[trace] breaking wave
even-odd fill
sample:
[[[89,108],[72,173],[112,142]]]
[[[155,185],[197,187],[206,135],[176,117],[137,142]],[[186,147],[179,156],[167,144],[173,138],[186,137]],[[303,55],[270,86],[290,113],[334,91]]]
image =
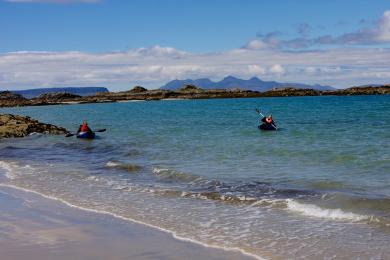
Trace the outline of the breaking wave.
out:
[[[111,168],[115,168],[127,171],[128,172],[135,172],[140,170],[143,168],[140,166],[135,164],[125,163],[114,161],[109,161],[106,163],[106,167]]]
[[[346,212],[341,209],[325,209],[315,205],[302,203],[296,201],[291,199],[287,199],[287,209],[291,211],[300,213],[300,214],[312,217],[324,218],[334,220],[349,220],[354,222],[368,220],[373,218],[370,216],[361,215],[349,212]]]

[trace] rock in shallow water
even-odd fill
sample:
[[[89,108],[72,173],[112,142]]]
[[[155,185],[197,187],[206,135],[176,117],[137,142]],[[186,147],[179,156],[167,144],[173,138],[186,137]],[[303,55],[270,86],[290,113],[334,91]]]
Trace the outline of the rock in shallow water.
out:
[[[29,117],[20,116],[18,115],[4,114],[0,114],[0,138],[21,137],[27,136],[32,133],[36,133],[59,134],[64,134],[68,132],[65,128],[59,127],[54,125],[42,123]]]

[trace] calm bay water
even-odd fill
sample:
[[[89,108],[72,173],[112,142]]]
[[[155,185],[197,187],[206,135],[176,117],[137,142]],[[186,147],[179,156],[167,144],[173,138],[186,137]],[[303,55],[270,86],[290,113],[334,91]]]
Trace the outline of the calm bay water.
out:
[[[76,130],[83,119],[87,119],[93,129],[107,128],[107,132],[99,134],[99,138],[92,141],[78,140],[72,137],[35,135],[22,139],[0,140],[0,185],[10,185],[38,192],[79,207],[109,213],[124,218],[134,220],[172,232],[175,236],[193,240],[204,244],[240,250],[260,257],[271,258],[351,258],[359,256],[363,258],[385,259],[390,253],[390,96],[356,96],[352,97],[307,97],[205,100],[185,100],[54,106],[1,109],[1,113],[28,115],[39,120]],[[257,129],[259,117],[255,111],[256,106],[272,114],[281,131],[262,132]]]

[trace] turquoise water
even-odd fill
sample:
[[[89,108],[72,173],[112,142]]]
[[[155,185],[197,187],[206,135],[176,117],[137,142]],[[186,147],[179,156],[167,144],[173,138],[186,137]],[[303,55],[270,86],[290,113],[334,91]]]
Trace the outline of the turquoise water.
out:
[[[177,236],[210,245],[239,250],[266,258],[280,258],[367,257],[380,258],[390,254],[390,229],[390,96],[355,96],[351,97],[305,97],[207,100],[183,100],[73,105],[0,109],[2,113],[28,115],[39,120],[76,130],[79,123],[85,118],[94,129],[107,128],[107,132],[99,134],[97,140],[85,141],[70,137],[34,135],[23,139],[1,140],[0,145],[0,157],[3,174],[0,180],[3,184],[27,189],[62,200],[79,207],[93,209],[151,225],[173,233]],[[257,129],[259,118],[255,107],[259,107],[266,113],[272,113],[280,131],[262,132]]]

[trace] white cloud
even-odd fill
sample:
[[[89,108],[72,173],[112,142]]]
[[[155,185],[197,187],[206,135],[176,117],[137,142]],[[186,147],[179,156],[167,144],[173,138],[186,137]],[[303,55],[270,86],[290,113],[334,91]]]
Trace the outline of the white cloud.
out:
[[[186,52],[177,50],[171,47],[162,47],[158,45],[157,45],[150,48],[140,48],[135,50],[135,52],[137,55],[146,56],[154,56],[152,57],[160,56],[158,57],[164,56],[168,56],[178,58],[180,58],[187,54]]]
[[[376,36],[377,41],[390,42],[390,10],[389,10],[385,12],[382,18],[379,22],[378,30]]]
[[[251,76],[264,75],[266,72],[266,70],[262,67],[258,65],[248,65],[248,74]]]
[[[280,76],[281,75],[283,75],[286,71],[284,67],[282,65],[278,64],[274,64],[274,66],[273,64],[269,70],[270,72]]]
[[[309,75],[312,75],[317,73],[318,72],[317,68],[309,66],[310,67],[305,68],[305,73]]]
[[[332,66],[330,67],[321,67],[319,68],[319,72],[323,73],[324,74],[330,74],[328,75],[333,74],[340,73],[342,72],[342,68],[338,66]]]
[[[270,47],[267,43],[260,39],[255,39],[250,41],[245,45],[242,47],[245,49],[252,50],[256,50],[265,49]]]

